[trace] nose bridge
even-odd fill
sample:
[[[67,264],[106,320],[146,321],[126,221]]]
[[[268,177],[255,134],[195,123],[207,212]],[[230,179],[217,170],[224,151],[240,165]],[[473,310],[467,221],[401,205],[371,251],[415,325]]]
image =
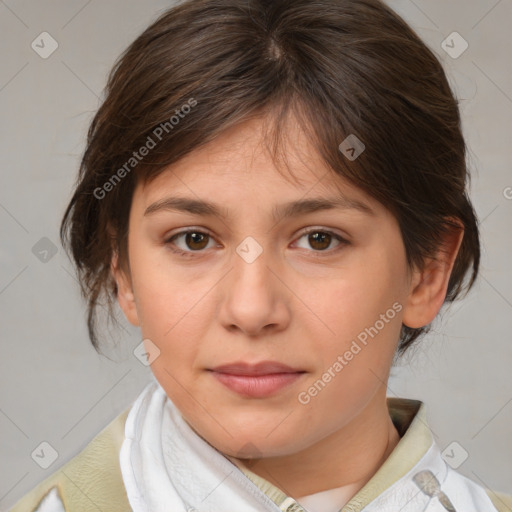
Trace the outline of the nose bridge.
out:
[[[220,314],[220,319],[224,326],[231,329],[235,326],[248,334],[256,334],[264,328],[271,325],[275,328],[282,328],[288,323],[288,310],[282,288],[276,278],[270,251],[266,251],[263,246],[255,238],[248,236],[236,248],[233,257],[233,267],[226,284],[226,288]]]
[[[266,301],[270,302],[273,300],[271,296],[273,288],[272,283],[272,273],[270,268],[272,264],[269,250],[264,249],[262,241],[261,245],[253,236],[247,236],[235,249],[235,254],[233,258],[233,263],[234,267],[232,289],[242,299],[246,296],[252,297],[252,303]]]

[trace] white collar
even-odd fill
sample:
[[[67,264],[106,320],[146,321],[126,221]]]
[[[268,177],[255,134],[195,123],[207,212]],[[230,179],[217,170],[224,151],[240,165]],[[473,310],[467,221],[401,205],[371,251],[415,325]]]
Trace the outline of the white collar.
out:
[[[176,512],[226,512],[227,508],[241,512],[265,512],[300,511],[301,507],[290,497],[279,506],[235,465],[198,435],[190,428],[154,377],[135,401],[127,417],[125,428],[125,439],[121,447],[120,462],[123,479],[129,500],[134,512],[159,512],[165,510]],[[353,499],[342,512],[397,512],[444,512],[448,511],[465,512],[488,512],[496,510],[483,488],[451,469],[445,462],[437,445],[432,441],[431,446],[415,465],[402,477],[385,489],[369,505],[353,506]]]

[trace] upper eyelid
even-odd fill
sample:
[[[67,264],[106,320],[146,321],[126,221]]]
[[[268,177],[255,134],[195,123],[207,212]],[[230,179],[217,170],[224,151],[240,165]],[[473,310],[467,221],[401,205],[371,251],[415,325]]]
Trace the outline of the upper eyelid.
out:
[[[336,232],[335,228],[324,227],[320,226],[310,226],[312,227],[302,228],[296,236],[302,236],[311,232],[317,231],[330,233],[341,237],[342,238],[347,238],[347,236]],[[216,237],[207,228],[199,227],[197,228],[193,227],[189,227],[176,232],[171,235],[166,235],[164,238],[168,240],[179,235],[186,234],[192,232],[197,232],[202,234],[206,234],[214,238]]]

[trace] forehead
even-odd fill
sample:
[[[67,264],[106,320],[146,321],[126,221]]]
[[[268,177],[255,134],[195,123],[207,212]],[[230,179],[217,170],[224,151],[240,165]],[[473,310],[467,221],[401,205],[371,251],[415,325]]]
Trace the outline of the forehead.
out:
[[[334,172],[321,158],[307,134],[292,116],[287,120],[285,133],[280,133],[279,151],[274,156],[269,147],[273,142],[272,126],[267,118],[257,118],[245,121],[223,132],[212,141],[190,152],[186,156],[170,165],[151,181],[137,184],[134,199],[139,205],[139,209],[145,209],[172,193],[196,199],[217,198],[225,209],[232,205],[249,203],[257,197],[259,205],[270,202],[283,203],[310,197],[342,198],[345,202],[357,205],[366,204],[378,208],[378,203],[367,194]]]
[[[350,190],[354,193],[363,193],[327,166],[318,153],[308,135],[300,126],[296,118],[292,114],[285,124],[285,133],[280,133],[278,152],[273,156],[269,146],[274,143],[271,120],[261,117],[244,121],[224,131],[213,140],[199,147],[165,169],[153,180],[136,184],[140,193],[147,197],[157,195],[165,186],[184,187],[190,183],[208,182],[212,186],[228,179],[232,187],[240,186],[267,185],[271,189],[277,185],[283,188],[293,187],[305,191],[314,187],[316,191]]]
[[[213,178],[228,174],[235,180],[238,176],[242,182],[255,173],[263,180],[263,174],[270,180],[279,170],[285,180],[298,180],[308,183],[319,180],[314,170],[320,162],[315,150],[311,145],[307,136],[293,116],[285,123],[285,132],[276,133],[271,118],[263,117],[246,120],[221,132],[215,139],[195,149],[178,161],[167,167],[166,171],[170,171],[178,179],[186,174],[188,179]],[[273,155],[270,147],[275,141],[275,135],[279,135],[279,144],[277,154]]]

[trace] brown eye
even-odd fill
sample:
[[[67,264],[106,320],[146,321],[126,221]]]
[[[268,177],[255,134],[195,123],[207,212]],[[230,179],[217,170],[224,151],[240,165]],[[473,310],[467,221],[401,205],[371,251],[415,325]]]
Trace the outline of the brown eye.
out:
[[[195,232],[188,232],[185,236],[185,243],[188,248],[195,250],[200,250],[205,248],[208,242],[209,235],[203,233]]]
[[[190,255],[195,252],[203,252],[204,249],[208,248],[208,243],[212,241],[209,234],[196,230],[189,230],[180,232],[174,235],[167,240],[165,242],[173,252],[185,255]]]
[[[331,242],[332,237],[329,233],[321,232],[313,232],[308,235],[308,240],[312,248],[319,250],[324,250],[328,248]]]
[[[335,252],[338,248],[341,248],[349,243],[346,240],[337,234],[330,231],[318,229],[311,229],[303,233],[299,238],[297,244],[300,248],[308,249],[312,252],[322,252],[331,253]],[[304,242],[299,242],[303,239],[306,241],[304,246]],[[334,241],[336,245],[332,245]]]

